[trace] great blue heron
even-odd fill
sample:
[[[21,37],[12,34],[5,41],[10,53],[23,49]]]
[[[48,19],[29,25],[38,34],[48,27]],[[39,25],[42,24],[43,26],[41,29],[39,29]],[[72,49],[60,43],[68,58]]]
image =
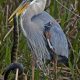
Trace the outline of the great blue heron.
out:
[[[68,58],[69,52],[68,47],[68,43],[65,35],[59,24],[55,21],[56,20],[52,18],[48,13],[44,11],[46,3],[47,0],[33,0],[29,5],[27,9],[25,10],[21,16],[21,27],[26,38],[27,38],[29,45],[30,48],[32,52],[36,57],[37,58],[37,62],[41,65],[47,60],[45,59],[51,59],[51,56],[49,55],[54,54],[53,51],[53,48],[55,53],[55,54],[63,56],[67,58]],[[50,53],[49,51],[48,46],[47,48],[46,41],[49,47],[52,51]]]
[[[51,17],[48,13],[44,11],[46,4],[47,1],[50,1],[48,0],[33,0],[23,12],[21,15],[20,19],[21,27],[22,30],[24,34],[27,39],[29,47],[31,50],[31,51],[36,58],[36,62],[39,67],[40,67],[45,64],[46,60],[50,60],[55,57],[51,57],[55,55],[54,54],[61,56],[63,59],[61,60],[64,60],[65,59],[66,61],[69,55],[69,52],[67,39],[63,31],[60,26],[56,21],[56,20]]]

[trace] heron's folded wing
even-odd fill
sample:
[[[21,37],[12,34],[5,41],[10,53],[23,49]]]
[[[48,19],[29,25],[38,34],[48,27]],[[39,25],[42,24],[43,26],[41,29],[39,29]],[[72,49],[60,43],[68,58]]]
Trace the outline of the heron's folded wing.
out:
[[[40,24],[40,29],[44,31],[44,27],[46,24],[50,22],[51,24],[50,32],[51,34],[51,40],[50,40],[53,47],[54,49],[55,47],[55,53],[59,55],[64,56],[68,58],[69,52],[68,48],[68,44],[67,39],[61,27],[56,21],[55,19],[50,16],[47,12],[43,11],[42,13],[32,18],[32,21],[38,24],[39,26]],[[42,26],[41,27],[41,25],[42,25]]]

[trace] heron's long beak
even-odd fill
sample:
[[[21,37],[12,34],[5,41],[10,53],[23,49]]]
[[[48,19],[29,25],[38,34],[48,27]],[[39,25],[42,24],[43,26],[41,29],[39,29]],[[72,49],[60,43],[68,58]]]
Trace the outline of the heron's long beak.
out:
[[[30,2],[25,1],[27,2],[22,2],[19,6],[12,14],[9,18],[8,20],[10,24],[13,20],[13,17],[16,13],[17,14],[17,16],[21,15],[26,8],[28,7],[29,3]]]

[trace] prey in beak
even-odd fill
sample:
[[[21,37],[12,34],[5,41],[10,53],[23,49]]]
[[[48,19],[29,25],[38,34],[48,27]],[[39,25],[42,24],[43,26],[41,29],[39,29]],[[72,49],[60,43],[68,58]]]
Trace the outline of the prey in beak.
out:
[[[13,17],[16,13],[18,17],[20,15],[21,15],[26,8],[27,8],[29,4],[30,3],[26,1],[28,0],[26,0],[22,2],[19,6],[12,14],[9,18],[8,20],[10,24],[13,20]]]
[[[28,0],[24,0],[19,6],[11,15],[8,20],[8,23],[11,24],[12,24],[12,25],[11,29],[10,29],[6,35],[4,36],[3,41],[5,41],[5,40],[9,34],[10,34],[14,27],[13,25],[12,22],[13,24],[13,18],[16,13],[18,17],[19,16],[20,16],[28,6],[29,4],[30,3],[26,1]]]

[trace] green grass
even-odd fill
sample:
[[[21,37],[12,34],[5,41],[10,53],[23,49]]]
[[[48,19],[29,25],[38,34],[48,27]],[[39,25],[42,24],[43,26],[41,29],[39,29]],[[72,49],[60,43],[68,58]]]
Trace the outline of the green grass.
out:
[[[50,13],[55,19],[59,19],[60,24],[65,31],[65,34],[67,31],[67,34],[66,34],[68,38],[69,38],[72,45],[73,49],[71,48],[70,52],[69,63],[69,67],[71,74],[70,78],[71,77],[72,79],[70,80],[76,80],[74,79],[78,80],[80,79],[79,74],[80,76],[80,62],[79,64],[80,60],[80,21],[78,18],[77,21],[75,19],[76,16],[72,14],[72,13],[68,11],[56,2],[56,0],[53,1],[53,0],[52,1],[50,8]],[[13,39],[12,32],[11,33],[6,39],[7,40],[3,41],[4,36],[5,36],[9,29],[9,27],[5,27],[6,25],[5,20],[6,22],[6,6],[8,3],[9,7],[13,6],[12,7],[11,9],[10,7],[11,12],[9,13],[9,17],[11,13],[12,12],[13,12],[15,8],[14,7],[15,2],[14,4],[14,2],[10,3],[10,1],[6,2],[6,0],[0,0],[0,73],[2,73],[5,67],[9,65],[11,61],[10,59],[11,53],[10,55],[11,51],[11,50],[13,42],[12,43]],[[31,53],[27,45],[27,43],[25,38],[22,33],[21,31],[20,34],[19,46],[18,53],[18,61],[23,64],[25,69],[25,73],[28,73],[28,79],[30,80],[31,78]],[[38,69],[36,69],[35,72],[35,80],[52,80],[53,75],[53,71],[50,72],[51,75],[47,76],[44,76],[42,72]],[[75,4],[72,1],[68,2],[67,2],[63,0],[59,0],[62,4],[70,9],[70,4]],[[75,26],[77,26],[76,29],[75,33],[70,37],[70,35],[68,35]],[[76,9],[76,14],[79,14],[80,10],[79,12],[79,8],[77,8]],[[74,22],[76,21],[76,23],[73,26],[72,23],[74,21]],[[60,72],[58,74],[59,76],[62,75]],[[71,20],[71,18],[74,18],[74,20],[73,20]],[[75,37],[76,38],[71,38],[71,37]],[[69,26],[68,27],[68,28],[65,27]],[[79,5],[77,6],[79,7]],[[70,23],[71,25],[69,25]],[[77,68],[78,66],[78,70]]]

